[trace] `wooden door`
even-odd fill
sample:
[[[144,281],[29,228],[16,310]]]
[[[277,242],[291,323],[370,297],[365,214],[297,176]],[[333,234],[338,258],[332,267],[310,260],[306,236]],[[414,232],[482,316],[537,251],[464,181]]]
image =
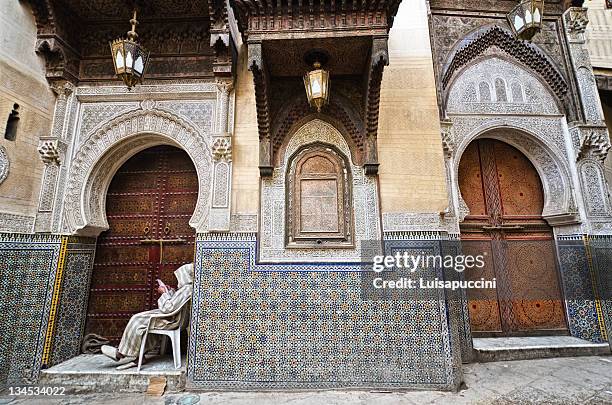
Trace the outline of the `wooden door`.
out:
[[[476,280],[483,278],[497,280],[497,290],[468,290],[468,297],[471,327],[474,335],[516,335],[566,332],[566,324],[556,262],[554,239],[551,229],[541,216],[544,203],[544,198],[539,175],[531,163],[520,151],[500,141],[489,139],[474,141],[466,150],[459,165],[459,182],[461,193],[471,212],[461,225],[461,233],[465,254],[486,254],[486,264],[484,268],[466,272],[466,278]]]
[[[193,262],[195,232],[188,222],[195,208],[198,191],[198,180],[195,168],[188,155],[180,149],[168,146],[158,146],[140,152],[126,162],[115,175],[107,192],[106,209],[110,229],[101,234],[98,240],[91,285],[86,327],[86,333],[95,333],[108,338],[114,343],[118,342],[131,315],[157,307],[158,294],[156,290],[158,278],[170,285],[177,286],[173,273],[181,264]]]

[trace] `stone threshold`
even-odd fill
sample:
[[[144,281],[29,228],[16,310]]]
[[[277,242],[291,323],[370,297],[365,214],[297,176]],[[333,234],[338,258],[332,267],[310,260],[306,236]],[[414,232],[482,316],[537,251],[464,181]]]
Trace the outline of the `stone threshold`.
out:
[[[474,355],[473,360],[477,362],[488,362],[518,360],[539,359],[543,358],[585,356],[604,355],[611,355],[610,345],[607,343],[596,343],[569,336],[540,336],[536,337],[507,337],[485,338],[473,338]]]
[[[180,369],[175,369],[172,357],[168,355],[161,357],[157,356],[148,358],[147,363],[143,364],[140,373],[135,367],[124,370],[117,370],[116,367],[120,364],[100,354],[83,354],[52,367],[41,371],[40,378],[38,384],[44,386],[65,387],[67,393],[77,393],[98,392],[102,393],[119,392],[146,392],[152,377],[166,377],[166,392],[176,392],[184,390],[186,379],[186,359],[184,355]]]

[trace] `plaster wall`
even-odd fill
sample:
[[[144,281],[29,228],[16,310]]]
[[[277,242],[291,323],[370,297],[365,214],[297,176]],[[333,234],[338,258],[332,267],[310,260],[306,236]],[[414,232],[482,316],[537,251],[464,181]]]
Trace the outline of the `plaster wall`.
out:
[[[444,211],[448,203],[436,92],[427,14],[427,6],[425,0],[416,0],[401,3],[389,36],[389,50],[390,64],[385,68],[381,90],[378,138],[381,207],[383,213],[416,212],[436,212]]]
[[[232,195],[232,214],[245,214],[256,215],[258,211],[259,191],[259,144],[255,95],[252,73],[248,70],[247,61],[247,47],[244,43],[239,51],[237,67],[237,75],[235,85],[235,121],[232,144],[233,152]]]
[[[0,71],[0,147],[4,148],[9,164],[8,176],[0,185],[0,230],[17,230],[23,232],[31,231],[36,210],[43,167],[37,151],[39,136],[47,134],[50,130],[55,99],[46,82],[44,72],[44,62],[34,51],[36,39],[36,25],[30,9],[21,2],[2,0],[0,8]],[[12,142],[4,137],[8,117],[15,103],[19,105],[19,121],[16,139]]]

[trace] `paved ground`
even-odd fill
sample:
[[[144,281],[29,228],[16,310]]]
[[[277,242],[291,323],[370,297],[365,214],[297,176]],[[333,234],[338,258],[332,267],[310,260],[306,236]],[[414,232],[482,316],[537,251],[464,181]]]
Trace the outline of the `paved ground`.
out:
[[[612,356],[594,356],[590,357],[560,358],[477,364],[466,365],[464,369],[466,388],[457,393],[431,392],[384,392],[350,391],[274,392],[211,392],[167,394],[162,397],[147,397],[142,394],[71,395],[60,398],[18,398],[0,397],[0,403],[23,404],[97,404],[120,405],[148,404],[179,405],[204,404],[238,404],[242,405],[275,404],[308,405],[320,404],[329,405],[360,404],[392,405],[401,404],[493,404],[497,405],[520,404],[612,404]]]

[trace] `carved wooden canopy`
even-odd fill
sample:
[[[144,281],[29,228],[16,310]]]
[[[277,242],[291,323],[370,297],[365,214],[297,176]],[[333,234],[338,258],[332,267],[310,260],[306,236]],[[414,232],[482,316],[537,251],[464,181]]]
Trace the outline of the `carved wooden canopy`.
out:
[[[224,0],[148,0],[136,3],[139,10],[137,30],[140,42],[151,51],[152,58],[147,75],[148,78],[194,78],[231,75],[231,56],[227,9]],[[27,0],[30,4],[37,23],[37,36],[36,51],[45,57],[48,81],[65,80],[72,82],[115,80],[112,60],[109,56],[108,42],[126,34],[135,2],[127,0]]]
[[[264,1],[260,0],[230,0],[240,30],[248,46],[248,63],[254,77],[260,145],[260,172],[263,177],[271,175],[285,136],[293,125],[312,112],[304,105],[305,93],[296,83],[301,83],[301,76],[310,68],[304,61],[305,53],[316,48],[330,56],[326,67],[331,73],[331,103],[322,113],[330,120],[340,123],[347,139],[356,147],[355,155],[368,174],[376,174],[378,166],[376,142],[378,122],[379,96],[383,69],[388,63],[387,39],[389,31],[401,0],[367,0],[359,1],[313,0],[307,1],[295,0]],[[284,98],[285,107],[275,106],[275,99]],[[360,89],[355,94],[350,87]]]

